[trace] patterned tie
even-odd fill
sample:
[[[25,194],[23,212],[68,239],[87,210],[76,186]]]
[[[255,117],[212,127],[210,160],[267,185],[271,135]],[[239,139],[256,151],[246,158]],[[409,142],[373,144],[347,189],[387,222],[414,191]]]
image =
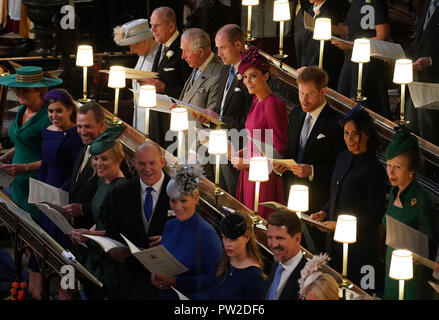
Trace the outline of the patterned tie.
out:
[[[310,113],[307,113],[302,129],[300,137],[300,145],[302,149],[305,146],[308,136],[310,125],[311,120],[312,118]]]
[[[229,74],[226,86],[226,91],[228,91],[235,77],[235,70],[233,66],[231,66],[229,70]]]
[[[424,32],[430,20],[439,4],[439,1],[437,0],[431,0],[430,5],[427,12],[423,28]]]
[[[278,290],[278,287],[280,282],[281,276],[284,270],[285,270],[281,264],[279,262],[279,264],[276,270],[274,278],[270,287],[270,288],[269,292],[267,296],[267,300],[274,300],[275,297]]]
[[[148,187],[145,189],[146,195],[144,203],[144,213],[147,220],[148,221],[150,220],[153,210],[153,200],[151,192],[154,190],[152,187]]]
[[[90,155],[90,145],[88,145],[85,152],[83,159],[83,160],[77,174],[76,181],[78,181],[79,177],[83,170],[86,165]]]
[[[193,76],[192,76],[189,88],[191,88],[195,82],[198,76],[200,70],[197,68],[195,68],[193,74]]]
[[[159,64],[160,64],[165,55],[166,51],[167,52],[168,49],[169,48],[164,45],[162,45],[162,48],[160,57]]]

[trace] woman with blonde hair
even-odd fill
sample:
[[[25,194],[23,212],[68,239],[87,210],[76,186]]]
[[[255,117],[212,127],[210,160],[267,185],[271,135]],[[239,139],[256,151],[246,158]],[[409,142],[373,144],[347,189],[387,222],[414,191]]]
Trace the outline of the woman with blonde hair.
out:
[[[329,258],[326,254],[321,255],[316,255],[306,263],[305,267],[301,271],[301,277],[299,280],[300,291],[299,292],[300,298],[304,300],[339,300],[339,287],[335,279],[330,274],[322,272],[321,267],[326,264]]]
[[[214,285],[210,294],[210,299],[217,300],[264,300],[266,289],[263,273],[263,264],[256,241],[256,237],[253,228],[252,219],[246,214],[233,213],[226,216],[221,222],[220,229],[222,234],[223,248],[223,255],[217,271]]]

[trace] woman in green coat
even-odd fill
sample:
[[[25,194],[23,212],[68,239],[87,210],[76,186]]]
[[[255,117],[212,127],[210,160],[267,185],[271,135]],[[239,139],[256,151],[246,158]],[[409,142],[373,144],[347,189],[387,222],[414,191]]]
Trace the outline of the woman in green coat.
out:
[[[15,89],[20,106],[15,119],[10,126],[8,134],[15,146],[0,158],[0,162],[9,164],[2,164],[2,168],[7,172],[15,176],[11,186],[11,192],[12,200],[20,207],[31,214],[33,219],[38,223],[40,219],[41,213],[34,205],[28,203],[29,185],[29,178],[37,179],[39,170],[41,163],[41,152],[42,130],[51,124],[44,101],[44,96],[47,91],[48,87],[61,84],[63,80],[56,78],[44,78],[42,69],[41,67],[27,66],[26,67],[18,68],[15,74],[4,76],[0,78],[0,85],[16,88]]]
[[[98,188],[92,200],[92,213],[96,224],[90,229],[73,229],[69,235],[74,242],[85,242],[90,239],[83,235],[105,236],[108,216],[109,211],[104,209],[107,204],[108,207],[110,193],[115,186],[126,181],[125,177],[120,169],[120,164],[125,157],[122,146],[116,139],[124,130],[124,126],[110,127],[97,139],[93,142],[90,148],[90,153],[92,156],[92,165],[99,178],[98,183]],[[94,285],[85,288],[89,299],[94,300],[99,299],[114,299],[117,295],[118,288],[116,267],[113,260],[103,250],[96,242],[89,241],[88,245],[90,249],[85,266],[95,277],[103,283],[103,288],[99,289]]]
[[[433,214],[434,210],[433,203],[427,191],[416,181],[415,176],[416,172],[422,167],[423,161],[420,152],[417,140],[406,127],[396,127],[396,132],[386,150],[385,154],[387,162],[387,174],[392,185],[389,198],[389,202],[386,214],[383,219],[383,225],[386,229],[386,215],[391,217],[409,226],[418,230],[426,235],[431,243],[434,236],[433,228],[434,222]],[[432,270],[428,269],[422,265],[415,263],[413,269],[413,279],[405,282],[404,295],[404,299],[410,300],[429,299],[428,293],[431,291],[427,282],[432,274]],[[388,246],[386,253],[386,273],[384,295],[384,299],[394,300],[398,299],[399,288],[398,280],[389,278],[390,261],[394,248]]]

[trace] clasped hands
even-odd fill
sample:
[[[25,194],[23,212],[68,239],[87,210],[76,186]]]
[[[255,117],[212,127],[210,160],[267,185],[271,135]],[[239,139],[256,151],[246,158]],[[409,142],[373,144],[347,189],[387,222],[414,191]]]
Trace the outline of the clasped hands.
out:
[[[293,172],[293,174],[301,178],[306,178],[312,175],[312,168],[310,165],[306,164],[299,164],[286,166],[282,164],[274,164],[273,167],[273,171],[277,173],[282,174],[286,171],[289,170]]]
[[[318,222],[320,222],[322,223],[329,228],[333,230],[335,230],[336,226],[336,221],[324,221],[327,217],[327,213],[324,211],[319,211],[310,215],[310,218]],[[328,232],[327,230],[320,227],[316,226],[316,228],[323,232]]]

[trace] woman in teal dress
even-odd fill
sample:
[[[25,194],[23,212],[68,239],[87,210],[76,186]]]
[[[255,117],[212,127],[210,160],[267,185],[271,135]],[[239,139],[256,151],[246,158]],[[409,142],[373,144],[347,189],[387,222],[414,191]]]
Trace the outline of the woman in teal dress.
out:
[[[388,209],[383,219],[383,225],[386,229],[386,215],[387,215],[425,234],[431,243],[434,236],[433,230],[434,220],[433,214],[434,210],[433,203],[427,192],[415,179],[415,174],[422,166],[422,159],[417,141],[407,128],[401,126],[394,129],[396,132],[386,150],[387,172],[392,187],[390,192]],[[432,271],[420,264],[415,263],[413,269],[413,279],[405,282],[404,295],[404,299],[411,300],[428,299],[431,291],[427,282],[431,276]],[[394,248],[388,246],[386,253],[386,273],[384,295],[384,299],[389,300],[397,300],[399,291],[399,281],[389,278],[389,271],[391,258]]]
[[[69,234],[72,240],[78,242],[85,242],[90,239],[83,236],[86,235],[105,236],[108,210],[103,209],[108,202],[108,197],[112,189],[117,185],[126,181],[125,177],[120,169],[120,164],[125,157],[121,143],[115,139],[122,133],[125,127],[123,126],[109,128],[97,139],[93,142],[90,148],[90,153],[92,156],[92,165],[99,178],[98,183],[98,188],[92,200],[92,211],[96,224],[90,229],[75,229]],[[117,278],[115,265],[112,259],[103,251],[101,247],[92,241],[88,241],[89,253],[85,267],[99,280],[104,284],[102,290],[93,284],[85,289],[89,299],[111,299],[117,296]]]
[[[10,126],[8,134],[15,146],[0,158],[1,162],[12,162],[9,164],[3,164],[2,167],[5,171],[15,176],[11,186],[11,195],[14,202],[23,209],[31,214],[33,219],[38,223],[42,214],[35,206],[28,204],[29,182],[29,178],[37,179],[42,157],[41,152],[42,130],[51,124],[44,101],[44,96],[47,91],[48,87],[58,85],[62,83],[62,79],[43,78],[43,72],[41,67],[25,66],[27,67],[18,68],[15,74],[4,76],[0,78],[0,85],[14,87],[17,95],[18,101],[21,105],[18,111],[15,119]]]

